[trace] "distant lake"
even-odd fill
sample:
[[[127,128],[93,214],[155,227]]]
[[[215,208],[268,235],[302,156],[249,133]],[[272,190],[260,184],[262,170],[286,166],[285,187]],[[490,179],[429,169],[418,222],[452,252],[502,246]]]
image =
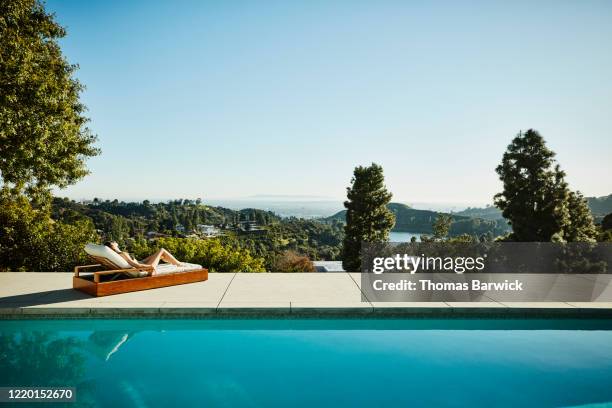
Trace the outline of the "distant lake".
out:
[[[417,241],[420,241],[420,235],[422,235],[422,233],[400,232],[392,232],[394,231],[390,232],[390,242],[410,242],[412,237],[416,237]]]

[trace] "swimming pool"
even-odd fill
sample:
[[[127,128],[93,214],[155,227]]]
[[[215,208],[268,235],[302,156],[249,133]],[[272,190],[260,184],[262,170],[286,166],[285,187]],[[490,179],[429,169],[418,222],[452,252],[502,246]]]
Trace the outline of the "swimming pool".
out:
[[[612,401],[612,322],[605,320],[404,320],[143,320],[22,320],[0,321],[0,386],[76,386],[77,402],[66,406],[160,407],[221,406],[275,407],[348,406],[376,407],[381,406],[571,406]]]

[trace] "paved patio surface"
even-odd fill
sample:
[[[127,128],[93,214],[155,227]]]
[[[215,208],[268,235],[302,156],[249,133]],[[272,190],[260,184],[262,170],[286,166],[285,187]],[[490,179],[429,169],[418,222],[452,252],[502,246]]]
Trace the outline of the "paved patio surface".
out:
[[[597,316],[612,317],[612,303],[573,302],[518,302],[512,303],[488,302],[375,302],[363,301],[359,285],[359,274],[341,273],[210,273],[209,281],[96,298],[72,289],[72,273],[25,272],[21,273],[0,273],[0,317],[6,318],[27,317],[128,317],[132,316],[169,317],[178,316],[215,317],[252,315],[319,316],[329,315],[366,317],[391,316],[422,317],[436,316],[447,317],[457,316],[492,317],[514,316],[553,317]]]

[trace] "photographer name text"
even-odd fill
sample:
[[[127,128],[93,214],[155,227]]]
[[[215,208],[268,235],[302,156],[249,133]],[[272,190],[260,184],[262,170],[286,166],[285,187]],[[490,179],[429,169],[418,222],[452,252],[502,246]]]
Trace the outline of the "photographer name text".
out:
[[[420,279],[417,281],[403,279],[397,282],[386,282],[381,279],[377,279],[372,282],[373,289],[377,291],[469,291],[523,291],[523,283],[517,279],[513,281],[505,280],[502,282],[485,282],[475,279],[468,282],[437,282],[426,279]]]

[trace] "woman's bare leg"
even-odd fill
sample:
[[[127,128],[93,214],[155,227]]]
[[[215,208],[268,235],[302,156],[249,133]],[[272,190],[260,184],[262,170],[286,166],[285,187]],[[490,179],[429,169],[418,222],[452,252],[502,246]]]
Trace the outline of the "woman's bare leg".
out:
[[[158,265],[161,258],[161,250],[158,250],[153,254],[146,258],[141,261],[144,264],[150,265],[154,267]]]
[[[164,261],[174,265],[181,265],[181,262],[176,259],[170,252],[162,248],[161,251],[162,251],[161,258]]]
[[[150,256],[141,261],[145,264],[151,265],[155,267],[159,264],[160,260],[167,262],[174,265],[179,265],[182,264],[167,251],[167,250],[163,249],[160,249]]]
[[[151,265],[153,261],[159,257],[158,255],[160,251],[158,250],[153,254],[145,258],[141,261],[141,263],[149,265]]]

